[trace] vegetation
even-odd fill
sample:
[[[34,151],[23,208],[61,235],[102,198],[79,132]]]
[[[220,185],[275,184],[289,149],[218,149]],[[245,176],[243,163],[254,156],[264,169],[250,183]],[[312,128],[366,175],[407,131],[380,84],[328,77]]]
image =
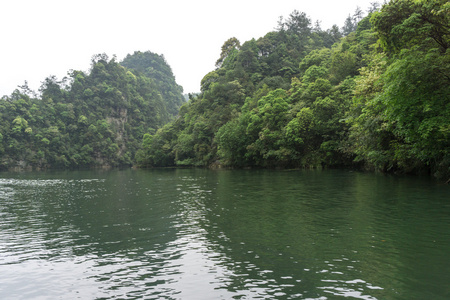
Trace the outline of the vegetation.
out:
[[[242,43],[234,37],[225,41],[215,69],[203,77],[200,92],[184,103],[181,87],[176,84],[171,70],[162,57],[150,52],[129,54],[121,64],[103,55],[94,56],[89,74],[73,70],[68,80],[59,83],[52,77],[45,79],[38,98],[25,86],[0,102],[0,143],[1,167],[6,168],[20,164],[36,167],[70,167],[103,165],[178,166],[277,167],[291,168],[318,167],[363,167],[384,172],[427,173],[445,179],[450,178],[450,30],[449,26],[450,4],[444,0],[393,0],[379,8],[375,3],[365,17],[360,8],[347,18],[343,28],[321,29],[320,23],[313,24],[306,14],[295,11],[286,19],[280,18],[277,28],[263,37]]]
[[[304,13],[294,11],[286,20],[280,19],[276,30],[257,40],[253,39],[242,44],[234,37],[225,42],[215,68],[201,80],[201,93],[182,106],[178,118],[152,134],[145,135],[138,162],[142,166],[210,166],[216,164],[232,167],[328,167],[357,166],[387,172],[417,173],[426,172],[440,178],[447,178],[450,174],[450,106],[449,85],[450,81],[449,26],[450,5],[445,0],[393,0],[380,9],[375,5],[369,9],[369,14],[365,18],[359,8],[347,20],[341,30],[335,26],[328,30],[322,30],[318,24],[314,26]]]
[[[120,65],[115,58],[109,59],[105,54],[93,56],[90,70],[87,74],[80,71],[70,71],[69,77],[60,82],[54,77],[46,78],[41,87],[39,97],[25,85],[13,92],[11,96],[3,97],[0,102],[0,167],[4,169],[17,167],[48,168],[56,168],[131,165],[145,133],[153,133],[160,127],[172,119],[183,102],[182,89],[176,83],[170,68],[163,57],[150,52],[136,52],[132,55],[128,55]]]

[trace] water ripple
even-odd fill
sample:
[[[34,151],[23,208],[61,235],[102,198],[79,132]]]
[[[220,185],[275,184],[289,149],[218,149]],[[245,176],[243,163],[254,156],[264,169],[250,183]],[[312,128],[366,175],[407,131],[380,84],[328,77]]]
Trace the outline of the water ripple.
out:
[[[354,299],[401,299],[408,295],[427,295],[434,299],[443,299],[448,275],[434,271],[448,267],[445,259],[449,244],[448,206],[442,205],[442,197],[448,190],[426,188],[425,201],[419,197],[417,187],[411,195],[408,183],[383,181],[377,177],[343,173],[323,178],[314,173],[208,171],[204,170],[162,170],[143,172],[127,171],[98,173],[84,172],[44,178],[0,178],[0,299],[7,299],[315,299],[349,298]],[[384,193],[386,187],[394,188],[389,196]],[[375,188],[367,183],[376,181]]]

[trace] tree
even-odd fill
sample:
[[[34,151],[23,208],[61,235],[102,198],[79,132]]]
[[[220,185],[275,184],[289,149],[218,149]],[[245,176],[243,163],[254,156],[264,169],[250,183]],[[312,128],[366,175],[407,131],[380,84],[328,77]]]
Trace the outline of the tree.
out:
[[[400,53],[401,49],[408,48],[415,45],[421,45],[427,48],[438,48],[442,54],[445,54],[450,44],[450,16],[450,6],[447,0],[421,0],[417,1],[409,0],[395,0],[384,6],[381,11],[373,14],[372,19],[373,25],[379,36],[380,41],[385,50],[390,54]]]
[[[356,8],[354,13],[352,17],[353,18],[353,22],[357,27],[357,25],[363,18],[363,12],[359,6],[356,7],[358,8]]]
[[[385,90],[380,99],[386,104],[385,117],[392,125],[392,129],[395,134],[402,138],[408,150],[402,153],[398,152],[397,156],[401,162],[403,157],[414,156],[435,170],[440,169],[436,164],[441,164],[450,159],[450,106],[450,92],[448,88],[450,84],[450,55],[442,56],[437,49],[425,52],[419,51],[416,47],[412,49],[405,49],[400,54],[400,59],[390,65],[383,77],[385,84]],[[450,172],[447,168],[446,173]]]
[[[228,57],[240,48],[240,43],[238,39],[234,37],[233,37],[229,39],[222,45],[221,52],[219,59],[216,62],[216,67],[219,68],[223,65]]]
[[[354,20],[351,15],[348,15],[348,16],[345,21],[344,25],[342,28],[342,33],[345,37],[356,30],[356,25],[354,22]]]
[[[373,15],[371,20],[379,37],[379,41],[388,57],[380,59],[379,55],[372,55],[373,64],[371,69],[362,70],[362,76],[357,85],[358,105],[360,112],[352,128],[351,139],[356,142],[356,153],[376,168],[386,171],[418,172],[422,171],[431,172],[437,177],[448,177],[450,173],[449,134],[450,107],[448,105],[450,98],[448,87],[450,83],[450,56],[448,52],[449,37],[448,18],[449,7],[447,1],[420,1],[398,0],[391,2]]]
[[[249,139],[246,133],[246,129],[245,125],[240,119],[236,118],[230,121],[221,127],[217,132],[215,136],[218,146],[218,156],[222,159],[221,163],[225,165],[235,166],[242,167],[246,166],[248,162],[246,155],[247,151],[247,146],[249,143]]]
[[[370,6],[367,11],[370,15],[371,14],[379,10],[380,8],[380,4],[377,2],[372,2],[371,1]]]
[[[312,30],[311,21],[304,12],[300,12],[295,9],[289,16],[289,18],[285,21],[281,17],[278,25],[278,31],[282,31],[286,30],[288,33],[303,37],[304,38],[308,37],[311,33]]]

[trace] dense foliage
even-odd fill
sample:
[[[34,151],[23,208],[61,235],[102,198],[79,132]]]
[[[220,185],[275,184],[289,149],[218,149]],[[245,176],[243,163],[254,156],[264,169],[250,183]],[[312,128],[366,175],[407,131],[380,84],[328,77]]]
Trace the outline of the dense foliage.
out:
[[[121,65],[115,58],[109,59],[105,54],[93,56],[90,72],[86,73],[79,71],[69,71],[69,77],[60,82],[54,77],[49,77],[43,82],[38,96],[25,85],[0,100],[0,168],[26,167],[30,168],[108,166],[131,165],[145,133],[152,133],[173,118],[183,101],[182,90],[176,83],[170,68],[163,57],[150,52],[136,52],[127,56]]]
[[[226,41],[216,64],[217,68],[206,75],[201,82],[201,93],[182,106],[178,118],[152,134],[146,134],[137,160],[141,166],[161,166],[178,165],[209,166],[217,164],[234,167],[328,167],[356,165],[378,170],[415,173],[426,172],[442,178],[450,175],[450,108],[449,89],[450,77],[449,28],[450,4],[443,0],[392,0],[379,10],[374,5],[364,19],[360,9],[347,18],[343,29],[335,27],[323,31],[318,24],[314,26],[304,13],[294,11],[287,20],[280,19],[277,29],[256,40],[252,39],[242,44],[234,37]]]

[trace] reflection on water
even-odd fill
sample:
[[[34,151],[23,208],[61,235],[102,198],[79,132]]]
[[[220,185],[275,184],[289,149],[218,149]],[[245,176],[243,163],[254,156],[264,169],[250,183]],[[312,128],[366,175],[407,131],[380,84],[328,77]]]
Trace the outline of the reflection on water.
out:
[[[392,177],[343,171],[221,171],[199,170],[127,170],[106,172],[90,171],[34,173],[0,173],[0,299],[139,299],[311,299],[446,299],[450,296],[449,281],[450,219],[449,187],[421,178]]]

